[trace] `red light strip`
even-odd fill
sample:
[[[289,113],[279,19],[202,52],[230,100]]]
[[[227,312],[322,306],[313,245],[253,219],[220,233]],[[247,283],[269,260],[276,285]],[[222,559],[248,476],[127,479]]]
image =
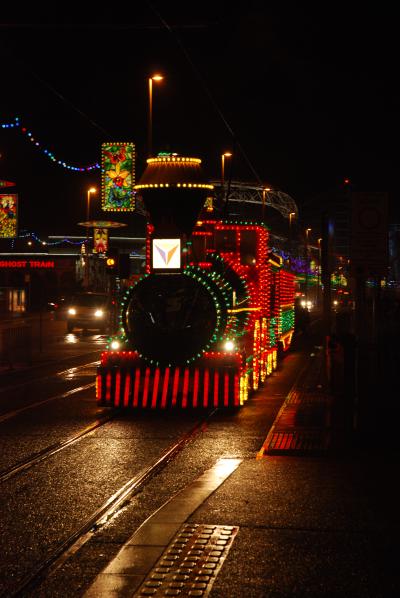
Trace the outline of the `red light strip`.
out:
[[[217,407],[218,405],[219,384],[219,375],[218,371],[215,371],[214,374],[214,406]]]
[[[107,373],[106,378],[106,401],[110,401],[111,399],[111,373]]]
[[[170,369],[168,366],[165,371],[163,385],[162,393],[161,406],[163,408],[167,407],[166,406],[167,395],[169,382],[170,373]]]
[[[147,407],[148,395],[149,387],[150,369],[148,366],[145,371],[145,376],[143,392],[142,405],[143,407]]]
[[[135,376],[134,393],[134,397],[133,406],[136,407],[138,406],[138,398],[140,382],[140,377],[141,375],[140,368],[136,368]]]
[[[115,396],[114,403],[117,408],[120,404],[120,400],[121,380],[121,374],[119,370],[116,374],[116,379]]]
[[[239,406],[240,402],[239,395],[239,376],[236,374],[235,373],[234,380],[234,404],[235,406]]]
[[[189,368],[185,368],[184,374],[183,385],[183,390],[182,407],[185,408],[187,407],[187,400],[189,381]]]
[[[199,369],[195,368],[194,376],[193,391],[193,407],[197,407],[198,403],[199,380]]]
[[[226,408],[229,404],[229,374],[227,373],[225,373],[224,378],[224,405]]]
[[[125,379],[124,402],[124,407],[126,407],[129,405],[130,383],[131,385],[131,376],[128,372]]]
[[[204,372],[204,384],[203,401],[203,405],[204,407],[208,407],[209,382],[209,371],[207,367]]]
[[[160,374],[160,370],[157,366],[154,377],[153,389],[151,405],[151,408],[155,409],[157,402],[157,397],[159,384]]]
[[[173,385],[172,406],[176,406],[177,398],[178,387],[179,381],[179,369],[177,366],[175,369],[173,384]]]

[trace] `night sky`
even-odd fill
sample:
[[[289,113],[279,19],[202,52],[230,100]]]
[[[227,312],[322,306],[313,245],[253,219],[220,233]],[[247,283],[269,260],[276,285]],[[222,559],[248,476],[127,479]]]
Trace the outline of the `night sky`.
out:
[[[2,15],[1,35],[2,59],[0,123],[12,121],[17,115],[40,143],[69,164],[84,165],[99,161],[102,141],[133,141],[137,148],[137,176],[143,171],[146,154],[148,93],[147,78],[158,70],[166,79],[154,88],[153,119],[153,151],[171,151],[202,158],[206,176],[219,179],[221,152],[234,151],[232,179],[272,185],[293,196],[305,216],[315,194],[339,188],[346,177],[350,179],[354,189],[390,191],[394,209],[397,205],[399,114],[398,70],[399,46],[395,15],[363,7],[358,13],[336,4],[321,4],[317,11],[301,6],[266,6],[265,2],[245,2],[239,9],[226,2],[186,3],[146,2],[126,14],[124,5],[97,9],[88,18],[70,8],[63,11],[63,17],[49,12],[41,14]],[[20,198],[20,228],[41,233],[78,234],[82,231],[75,223],[85,219],[87,187],[100,184],[100,172],[74,173],[54,164],[17,131],[0,129],[0,178],[17,181]]]

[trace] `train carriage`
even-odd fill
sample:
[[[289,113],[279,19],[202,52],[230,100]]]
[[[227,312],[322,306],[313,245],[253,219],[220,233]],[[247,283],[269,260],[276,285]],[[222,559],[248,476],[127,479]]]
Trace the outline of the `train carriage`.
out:
[[[113,340],[120,347],[103,352],[97,375],[97,398],[99,403],[117,408],[140,409],[239,407],[247,400],[250,391],[255,390],[277,366],[278,354],[289,349],[294,327],[294,275],[284,269],[282,259],[268,251],[268,229],[261,224],[202,218],[200,213],[211,186],[202,182],[199,159],[170,156],[150,159],[146,170],[137,187],[141,189],[151,220],[147,230],[146,273],[125,292],[121,305],[118,337]]]

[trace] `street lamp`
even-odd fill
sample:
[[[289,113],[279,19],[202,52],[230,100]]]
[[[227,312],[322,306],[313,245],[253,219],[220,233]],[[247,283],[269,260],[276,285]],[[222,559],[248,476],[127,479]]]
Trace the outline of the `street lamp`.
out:
[[[306,306],[308,310],[308,276],[309,260],[308,243],[309,237],[309,233],[313,229],[309,228],[308,227],[305,231],[306,238],[305,249],[305,296]]]
[[[87,222],[86,235],[86,251],[85,270],[86,286],[89,287],[89,280],[90,276],[89,269],[89,230],[90,208],[90,195],[97,192],[97,189],[94,187],[92,187],[87,190],[87,195],[86,218]]]
[[[97,192],[97,190],[95,187],[91,187],[91,188],[87,190],[87,207],[86,220],[89,221],[90,215],[90,195]]]
[[[153,81],[157,82],[162,81],[164,77],[158,74],[156,74],[148,79],[149,101],[148,124],[148,157],[151,157],[152,151],[152,106],[153,100],[152,102],[153,90],[152,92],[153,85]]]
[[[224,199],[225,193],[224,194],[225,174],[225,158],[227,158],[232,157],[232,153],[228,152],[226,152],[221,155],[221,187],[222,199]]]
[[[320,302],[320,298],[321,292],[320,294],[321,280],[321,267],[322,257],[321,244],[323,240],[323,238],[318,238],[317,243],[318,241],[318,251],[319,261],[318,265],[317,288],[318,303],[320,306],[321,300]]]

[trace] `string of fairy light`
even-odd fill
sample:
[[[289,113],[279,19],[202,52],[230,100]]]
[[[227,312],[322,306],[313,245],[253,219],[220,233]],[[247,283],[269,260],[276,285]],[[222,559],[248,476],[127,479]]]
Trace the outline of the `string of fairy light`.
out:
[[[97,162],[84,166],[78,166],[67,163],[67,162],[56,157],[53,152],[44,146],[33,134],[27,127],[25,127],[19,117],[15,117],[13,121],[0,124],[0,128],[5,129],[13,129],[17,130],[34,145],[34,147],[41,151],[44,155],[57,165],[69,170],[79,172],[87,172],[100,169],[101,165]]]
[[[65,243],[76,246],[81,245],[88,242],[88,239],[83,238],[77,241],[73,241],[67,238],[67,237],[60,240],[54,241],[46,241],[42,239],[34,232],[22,231],[17,238],[13,238],[11,241],[11,248],[14,249],[15,241],[22,239],[28,239],[28,245],[33,241],[32,240],[42,245],[49,246],[56,246]]]

